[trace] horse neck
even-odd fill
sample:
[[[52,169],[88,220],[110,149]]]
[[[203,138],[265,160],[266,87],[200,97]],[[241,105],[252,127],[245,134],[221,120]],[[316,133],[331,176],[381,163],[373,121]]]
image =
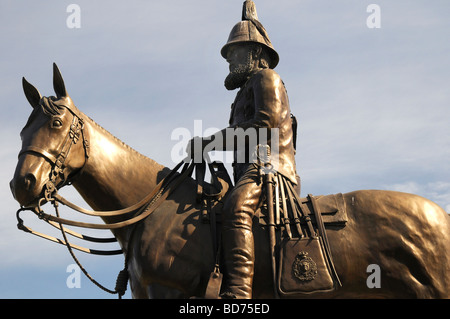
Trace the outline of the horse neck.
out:
[[[131,206],[140,200],[153,189],[166,174],[168,169],[149,158],[137,152],[115,137],[86,116],[84,116],[85,122],[85,127],[89,141],[89,157],[81,174],[73,183],[74,186],[86,202],[95,210],[115,210]],[[105,222],[116,222],[116,220],[111,221],[105,218]]]

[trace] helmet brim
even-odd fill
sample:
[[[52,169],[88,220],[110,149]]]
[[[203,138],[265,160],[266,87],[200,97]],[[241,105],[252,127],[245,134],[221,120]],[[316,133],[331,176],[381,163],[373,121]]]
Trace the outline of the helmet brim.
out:
[[[269,66],[272,70],[273,69],[278,65],[279,61],[279,56],[277,52],[272,48],[263,43],[258,42],[254,41],[231,41],[224,45],[221,50],[221,54],[224,59],[227,59],[227,54],[230,47],[231,46],[237,44],[244,44],[253,43],[261,45],[268,53],[270,57],[270,61]]]
[[[221,50],[221,54],[226,60],[228,50],[231,45],[243,43],[256,43],[261,45],[268,53],[270,57],[270,61],[269,66],[272,69],[276,67],[279,61],[279,56],[273,47],[270,40],[267,35],[267,33],[263,30],[264,36],[263,36],[255,25],[255,23],[258,23],[262,29],[264,29],[261,24],[257,22],[253,22],[246,20],[237,23],[230,32],[228,40]]]

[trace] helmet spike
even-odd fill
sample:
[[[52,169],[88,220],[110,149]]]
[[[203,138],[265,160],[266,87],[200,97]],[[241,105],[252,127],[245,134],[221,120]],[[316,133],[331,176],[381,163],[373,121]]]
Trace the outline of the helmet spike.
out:
[[[242,17],[242,21],[247,20],[258,20],[258,18],[255,3],[251,0],[246,0],[243,5]]]

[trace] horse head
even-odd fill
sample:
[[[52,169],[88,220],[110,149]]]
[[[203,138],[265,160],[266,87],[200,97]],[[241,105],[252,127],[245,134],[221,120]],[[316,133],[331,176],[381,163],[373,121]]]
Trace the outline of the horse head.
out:
[[[61,187],[70,181],[76,173],[82,169],[87,159],[87,140],[85,135],[83,119],[80,117],[80,113],[67,93],[62,76],[57,66],[53,63],[53,87],[57,96],[42,97],[38,90],[23,77],[22,83],[25,95],[33,110],[20,134],[22,142],[22,148],[18,157],[18,163],[13,178],[10,183],[11,190],[15,199],[24,207],[32,207],[38,204],[39,199],[44,198],[45,191],[51,191]]]

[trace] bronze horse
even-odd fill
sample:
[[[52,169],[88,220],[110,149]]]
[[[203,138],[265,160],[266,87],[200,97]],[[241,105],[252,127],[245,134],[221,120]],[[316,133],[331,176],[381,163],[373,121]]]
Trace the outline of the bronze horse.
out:
[[[411,194],[387,191],[362,190],[343,194],[348,217],[347,225],[340,229],[328,229],[327,234],[336,269],[343,286],[332,292],[304,295],[309,298],[450,298],[450,218],[442,208],[427,199]],[[21,133],[22,147],[14,177],[10,185],[15,198],[24,207],[36,206],[50,177],[54,162],[50,159],[58,154],[76,116],[82,119],[85,138],[89,144],[89,156],[82,142],[73,145],[64,163],[65,172],[55,180],[60,183],[67,178],[93,209],[103,211],[122,209],[136,203],[154,188],[169,173],[169,169],[140,154],[113,136],[76,108],[66,91],[60,72],[54,64],[54,88],[57,96],[49,98],[59,107],[50,109],[38,91],[24,79],[23,84],[26,97],[33,107],[33,111]],[[189,178],[150,215],[136,227],[129,251],[130,232],[128,227],[113,230],[114,235],[129,258],[128,269],[133,298],[159,298],[203,296],[215,259],[209,226],[200,220],[199,206],[195,203],[196,190],[195,181]],[[255,224],[255,239],[256,255],[254,285],[254,298],[273,298],[273,292],[267,231]],[[368,265],[377,264],[380,270],[381,288],[368,288]],[[121,220],[113,217],[104,217],[105,224],[117,222]]]

